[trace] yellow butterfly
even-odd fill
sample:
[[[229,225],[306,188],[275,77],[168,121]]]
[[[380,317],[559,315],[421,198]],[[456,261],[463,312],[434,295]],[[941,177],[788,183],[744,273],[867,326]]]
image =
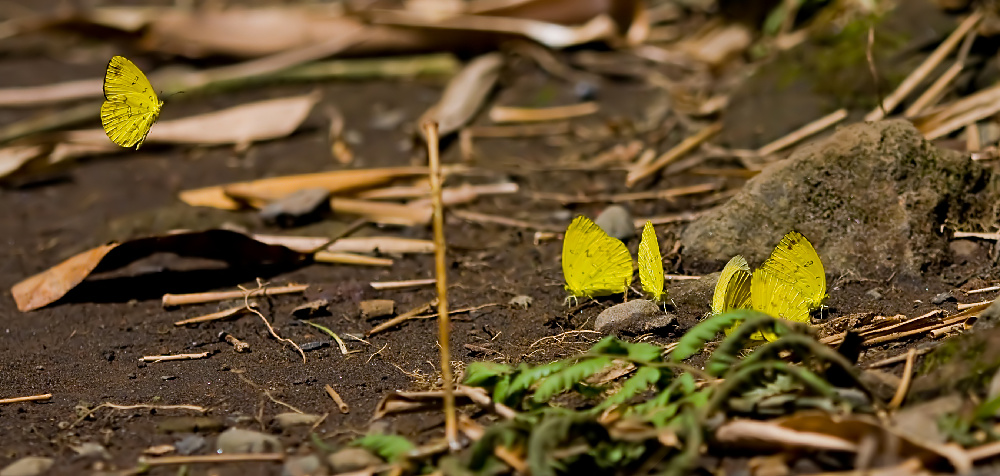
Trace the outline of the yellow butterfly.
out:
[[[753,272],[751,286],[751,303],[753,309],[775,317],[791,321],[809,323],[809,311],[819,307],[826,294],[826,280],[821,260],[810,242],[798,232],[793,231],[786,234],[767,260],[758,269]],[[771,332],[764,332],[763,337],[771,342],[777,337]]]
[[[711,305],[711,314],[716,315],[734,309],[747,309],[751,308],[750,270],[746,260],[741,256],[737,255],[730,260],[722,271],[716,285]]]
[[[129,60],[121,56],[114,56],[108,63],[104,84],[105,100],[101,108],[101,120],[107,135],[114,143],[127,148],[134,147],[139,148],[148,134],[153,123],[157,120],[163,102],[159,100],[151,84],[139,68]]]
[[[622,241],[611,237],[586,216],[578,216],[568,227],[565,234],[562,253],[562,266],[566,284],[565,289],[572,294],[567,300],[578,297],[590,297],[603,296],[625,292],[631,284],[633,268],[631,254]]]
[[[762,267],[767,267],[776,274],[778,278],[792,283],[805,300],[810,310],[818,308],[826,295],[826,283],[824,267],[816,251],[810,242],[802,235],[794,230],[784,236]]]
[[[661,301],[664,295],[664,270],[658,242],[652,223],[648,220],[644,226],[638,252],[638,262],[640,281],[644,291],[652,297],[654,301]]]

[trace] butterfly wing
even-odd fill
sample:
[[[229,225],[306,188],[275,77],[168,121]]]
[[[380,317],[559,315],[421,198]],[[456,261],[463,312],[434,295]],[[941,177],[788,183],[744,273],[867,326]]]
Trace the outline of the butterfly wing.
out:
[[[654,301],[660,301],[664,294],[664,273],[661,253],[660,252],[657,238],[651,222],[647,221],[644,227],[640,244],[638,250],[638,262],[640,281],[645,292],[653,297]]]
[[[121,56],[114,56],[109,62],[106,72],[104,87],[105,100],[101,108],[101,121],[110,140],[123,147],[140,147],[151,127],[158,117],[162,105],[145,75],[129,60]]]
[[[562,254],[562,264],[567,290],[575,296],[582,297],[590,297],[610,295],[624,292],[630,286],[632,277],[632,264],[630,252],[621,241],[611,237],[587,217],[579,216],[568,226],[564,240]]]
[[[749,309],[751,305],[751,291],[750,281],[751,275],[749,267],[745,259],[741,256],[737,255],[730,260],[722,271],[716,286],[712,301],[711,310],[713,315],[720,314],[731,309]]]
[[[793,283],[788,281],[780,273],[780,265],[776,265],[774,261],[768,260],[753,272],[751,282],[751,301],[753,309],[770,315],[777,318],[798,322],[809,322],[809,309],[808,300]],[[763,332],[763,337],[771,342],[777,337],[771,332]]]
[[[783,237],[772,253],[768,261],[772,270],[778,277],[792,284],[801,294],[806,301],[810,310],[819,307],[826,295],[826,281],[824,268],[819,256],[810,242],[802,235],[795,231],[791,231]]]

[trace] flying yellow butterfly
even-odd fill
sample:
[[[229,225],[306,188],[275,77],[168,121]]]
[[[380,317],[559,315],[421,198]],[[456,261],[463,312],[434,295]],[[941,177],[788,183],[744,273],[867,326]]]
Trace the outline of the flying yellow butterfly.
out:
[[[664,270],[658,242],[652,223],[648,220],[644,226],[638,252],[638,262],[640,281],[644,291],[652,297],[654,301],[661,301],[664,295]]]
[[[121,56],[114,56],[108,63],[104,84],[105,100],[101,108],[101,120],[107,135],[117,145],[128,148],[133,147],[139,148],[148,134],[153,123],[157,120],[163,102],[159,100],[151,84],[139,68],[129,60]]]
[[[633,268],[631,254],[622,241],[611,237],[586,216],[578,216],[568,227],[565,234],[562,253],[562,266],[566,284],[565,289],[571,293],[567,300],[574,298],[603,296],[625,292],[631,284]]]

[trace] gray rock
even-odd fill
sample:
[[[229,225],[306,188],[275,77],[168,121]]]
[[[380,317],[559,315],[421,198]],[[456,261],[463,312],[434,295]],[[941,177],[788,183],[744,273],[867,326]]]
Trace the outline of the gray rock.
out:
[[[631,213],[625,208],[619,205],[611,205],[601,212],[594,221],[595,223],[610,236],[622,240],[626,240],[635,236],[635,227]]]
[[[364,449],[355,447],[348,447],[337,451],[326,458],[334,474],[347,472],[358,471],[369,467],[384,464],[383,460],[375,455]]]
[[[320,415],[308,414],[303,414],[290,412],[274,415],[273,421],[278,427],[284,430],[297,426],[313,425],[322,418]]]
[[[268,203],[258,212],[261,219],[267,223],[285,227],[296,226],[311,222],[316,220],[329,210],[329,199],[330,193],[327,189],[316,188],[296,191],[286,196]]]
[[[50,469],[54,463],[53,458],[28,456],[20,459],[14,462],[0,470],[0,476],[34,476],[42,473]]]
[[[768,166],[727,203],[706,213],[689,225],[682,235],[685,263],[693,267],[706,266],[719,267],[734,255],[743,254],[750,263],[761,263],[786,232],[796,229],[810,240],[822,258],[827,274],[851,273],[868,277],[887,277],[896,271],[900,276],[919,277],[921,268],[939,263],[948,253],[948,239],[937,232],[942,223],[966,222],[966,210],[976,210],[975,202],[994,203],[993,198],[976,193],[992,178],[985,168],[955,152],[936,149],[909,122],[894,120],[845,127],[826,139],[798,149],[791,157]]]
[[[664,313],[655,302],[641,299],[618,304],[607,309],[600,313],[594,322],[594,329],[603,334],[618,334],[639,335],[662,330],[675,325],[675,319],[673,315]]]
[[[202,449],[206,444],[206,439],[199,435],[189,435],[174,443],[174,447],[178,454],[183,455],[190,455],[195,453]]]
[[[938,294],[933,297],[931,301],[934,304],[939,305],[949,301],[958,301],[951,293],[946,291]]]
[[[326,469],[323,465],[319,457],[315,455],[308,455],[304,456],[294,456],[287,458],[283,466],[282,472],[282,476],[317,476],[327,474]]]
[[[216,443],[217,451],[221,453],[262,453],[281,452],[283,448],[279,440],[273,436],[253,431],[234,428],[230,428],[218,436]]]

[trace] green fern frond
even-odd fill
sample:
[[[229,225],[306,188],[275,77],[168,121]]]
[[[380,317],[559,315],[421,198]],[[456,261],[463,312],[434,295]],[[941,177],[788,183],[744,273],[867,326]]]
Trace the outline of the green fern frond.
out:
[[[415,447],[409,440],[402,436],[397,435],[369,434],[354,441],[352,444],[366,449],[376,454],[387,461],[393,462],[403,458],[412,451]]]
[[[511,373],[513,370],[510,366],[494,362],[472,362],[465,368],[465,377],[464,381],[465,385],[484,387],[493,384],[501,378]]]
[[[533,401],[537,403],[543,403],[549,400],[556,395],[572,388],[575,384],[579,383],[603,369],[613,362],[613,358],[601,356],[583,360],[552,374],[540,383],[533,396]]]
[[[554,362],[534,367],[524,364],[519,365],[514,377],[507,389],[505,394],[498,394],[494,396],[498,401],[507,401],[512,397],[527,391],[534,384],[544,378],[558,371],[566,366],[568,362],[562,361]]]
[[[597,407],[599,409],[607,408],[624,403],[635,396],[644,391],[659,380],[661,373],[659,369],[652,367],[639,367],[637,371],[623,383],[620,389],[608,398]]]
[[[707,342],[712,340],[721,332],[737,323],[762,314],[751,310],[734,310],[709,317],[692,328],[679,339],[677,347],[671,353],[671,360],[679,362],[696,354],[702,350]],[[740,328],[746,327],[742,324]]]

